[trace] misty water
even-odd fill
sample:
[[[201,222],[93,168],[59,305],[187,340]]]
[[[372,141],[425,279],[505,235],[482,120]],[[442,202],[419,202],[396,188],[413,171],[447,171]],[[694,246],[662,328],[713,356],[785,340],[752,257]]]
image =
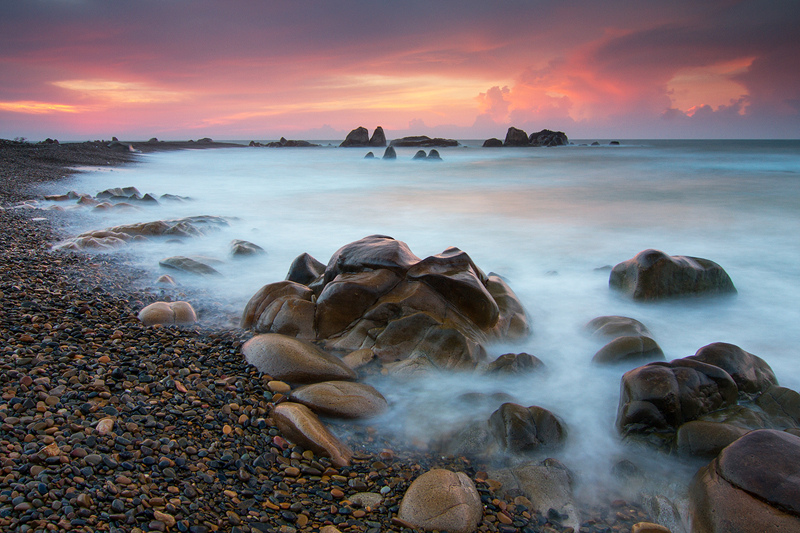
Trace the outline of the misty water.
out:
[[[340,148],[284,149],[250,148],[170,152],[142,155],[139,165],[81,173],[66,186],[91,195],[110,187],[134,186],[157,196],[167,193],[191,197],[188,203],[168,203],[134,212],[103,212],[74,217],[73,233],[127,223],[201,215],[230,216],[230,227],[181,244],[157,242],[135,244],[125,250],[129,261],[159,277],[158,260],[174,255],[201,255],[220,259],[221,277],[203,280],[171,273],[184,288],[204,283],[213,297],[237,314],[262,285],[284,279],[293,259],[305,251],[324,263],[339,247],[370,234],[384,234],[406,242],[416,255],[423,258],[455,245],[468,253],[482,270],[502,275],[522,301],[533,322],[533,335],[522,344],[488,346],[490,359],[511,351],[532,353],[545,363],[548,371],[531,376],[500,379],[447,374],[403,383],[373,382],[393,405],[386,422],[398,425],[407,436],[425,441],[465,420],[486,418],[496,407],[460,409],[455,399],[464,392],[506,392],[523,405],[540,405],[564,419],[570,432],[567,447],[556,455],[589,487],[603,483],[614,462],[625,456],[651,471],[660,465],[682,482],[698,465],[644,453],[621,443],[614,427],[622,372],[639,365],[600,367],[590,361],[603,342],[585,336],[581,327],[597,315],[622,315],[638,319],[649,328],[669,360],[692,355],[701,347],[715,341],[731,342],[769,362],[781,385],[800,391],[800,141],[628,141],[620,145],[485,149],[476,144],[440,149],[442,162],[411,161],[416,149],[400,148],[397,161],[364,160],[367,149]],[[654,304],[633,303],[608,289],[609,268],[648,248],[714,260],[728,272],[739,292],[735,298],[685,300]],[[267,255],[235,261],[228,256],[231,239],[245,239],[265,248]],[[229,318],[201,316],[201,321],[224,321]]]

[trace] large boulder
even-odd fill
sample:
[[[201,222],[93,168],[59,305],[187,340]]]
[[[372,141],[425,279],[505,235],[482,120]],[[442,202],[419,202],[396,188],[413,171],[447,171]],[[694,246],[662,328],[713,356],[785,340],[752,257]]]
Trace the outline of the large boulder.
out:
[[[504,142],[499,139],[495,138],[492,138],[485,140],[481,147],[488,147],[492,148],[497,147],[502,147]]]
[[[529,141],[527,133],[523,130],[513,127],[509,127],[504,142],[504,146],[529,146]]]
[[[528,139],[530,146],[544,146],[549,147],[560,146],[564,146],[569,144],[568,138],[564,132],[558,132],[545,129],[531,134]]]
[[[247,341],[242,347],[242,351],[248,363],[256,367],[260,372],[270,375],[275,379],[292,383],[313,383],[325,381],[352,380],[356,378],[355,372],[343,363],[340,359],[321,350],[311,343],[283,335],[271,334],[258,335]]]
[[[334,465],[338,467],[348,466],[353,456],[352,450],[334,435],[327,428],[309,408],[302,404],[291,402],[282,402],[276,406],[272,413],[272,417],[282,435],[292,442],[323,456],[329,457]]]
[[[387,160],[395,160],[397,157],[396,151],[394,147],[390,146],[388,146],[384,152],[382,159]]]
[[[755,402],[758,407],[768,416],[770,421],[775,427],[788,428],[800,428],[800,393],[784,387],[774,386],[768,389],[757,398]]]
[[[183,301],[177,301],[173,302],[155,302],[147,306],[140,311],[137,318],[146,326],[150,326],[158,324],[163,325],[187,325],[195,323],[197,319],[195,312],[190,303]]]
[[[619,316],[600,316],[586,324],[585,329],[595,337],[611,340],[593,356],[593,362],[603,364],[636,361],[645,361],[664,360],[664,353],[653,338],[649,330],[640,322],[632,318]]]
[[[388,408],[388,404],[383,395],[370,385],[347,381],[329,381],[301,386],[291,391],[290,400],[305,405],[318,414],[337,418],[358,419],[372,418],[384,413]]]
[[[359,127],[348,133],[345,140],[340,145],[340,147],[362,147],[369,146],[370,139],[368,130],[363,127]]]
[[[683,424],[716,410],[736,404],[738,397],[738,389],[732,378],[721,368],[690,359],[678,359],[670,362],[654,362],[627,372],[622,376],[620,397],[616,423],[618,429],[625,437],[638,437],[658,445],[669,444],[674,436],[675,431]]]
[[[471,533],[476,530],[483,514],[483,508],[480,497],[471,479],[464,474],[442,469],[433,469],[414,480],[405,493],[399,507],[398,518],[417,528],[428,531],[437,530],[455,533]]]
[[[676,448],[679,454],[687,456],[700,457],[711,459],[715,457],[726,447],[744,435],[748,430],[731,424],[699,420],[694,420],[684,424],[678,429],[676,437]]]
[[[325,267],[308,255],[295,259],[287,281],[267,285],[252,297],[243,314],[242,327],[265,333],[282,333],[317,341],[325,350],[346,353],[367,349],[383,364],[408,361],[393,368],[398,371],[415,373],[428,368],[457,369],[473,369],[486,358],[485,344],[491,341],[518,341],[530,335],[530,325],[523,306],[506,282],[496,275],[485,275],[465,252],[452,247],[439,254],[422,260],[411,252],[406,244],[386,236],[372,235],[344,246],[335,252]]]
[[[699,470],[690,487],[690,509],[693,520],[693,533],[766,532],[800,532],[800,437],[776,430],[759,430],[748,433],[727,447],[708,465]]]
[[[612,269],[609,279],[609,286],[636,300],[647,301],[675,297],[698,295],[733,294],[736,290],[729,276],[720,265],[707,259],[684,256],[668,256],[663,252],[650,249],[639,253],[634,258],[618,264]]]
[[[385,147],[387,143],[384,131],[382,127],[378,126],[374,131],[372,136],[369,140],[368,144],[372,147]]]
[[[518,404],[508,402],[504,404],[489,417],[489,430],[503,450],[513,454],[531,454],[560,447],[566,439],[567,433],[564,423],[550,411],[538,406],[524,407]]]
[[[734,380],[740,392],[751,394],[759,394],[771,387],[778,384],[774,373],[769,365],[762,358],[745,351],[736,345],[720,342],[716,342],[700,348],[695,355],[687,358],[699,361],[719,367],[726,371]]]

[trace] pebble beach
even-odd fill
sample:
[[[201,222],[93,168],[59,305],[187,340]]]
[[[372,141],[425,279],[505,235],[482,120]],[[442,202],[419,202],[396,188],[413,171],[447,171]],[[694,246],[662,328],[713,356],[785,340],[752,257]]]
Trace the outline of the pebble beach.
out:
[[[501,493],[499,484],[486,475],[487,466],[459,457],[444,457],[375,431],[368,423],[348,426],[342,437],[355,452],[351,465],[340,467],[284,438],[270,418],[272,408],[286,398],[287,387],[245,363],[240,346],[253,335],[245,330],[205,326],[202,315],[213,312],[213,306],[198,304],[200,324],[188,327],[144,326],[136,316],[144,306],[165,298],[165,292],[114,256],[51,250],[61,237],[60,213],[19,205],[37,197],[36,185],[60,180],[82,166],[122,165],[136,161],[136,153],[108,148],[107,143],[41,144],[0,141],[0,303],[0,531],[206,531],[352,532],[413,531],[397,517],[400,502],[414,478],[436,467],[464,473],[475,483],[484,509],[477,531],[512,533],[575,531],[556,510],[536,512],[524,496]],[[582,508],[580,532],[628,532],[651,517],[635,502],[614,499],[604,505]],[[167,298],[194,301],[200,296],[170,289]],[[160,143],[148,149],[185,149],[188,143]],[[213,142],[203,148],[228,148]],[[134,146],[146,152],[148,142]]]

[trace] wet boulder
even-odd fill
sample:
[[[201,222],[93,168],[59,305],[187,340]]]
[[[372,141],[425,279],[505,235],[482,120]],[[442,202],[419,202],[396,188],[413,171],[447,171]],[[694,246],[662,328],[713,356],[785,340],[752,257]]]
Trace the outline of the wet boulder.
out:
[[[732,378],[721,368],[690,359],[679,359],[669,362],[654,362],[626,372],[622,377],[619,406],[617,412],[616,426],[623,436],[641,438],[657,445],[663,445],[672,439],[677,428],[710,412],[736,404],[738,397],[738,389]]]
[[[251,242],[238,239],[234,239],[230,245],[230,252],[233,257],[247,257],[264,254],[267,252],[263,248]]]
[[[707,295],[736,294],[736,290],[731,279],[722,267],[716,263],[707,259],[684,256],[668,256],[663,252],[651,249],[641,252],[631,259],[618,264],[612,269],[609,279],[609,286],[635,300],[648,301],[677,297]]]
[[[318,414],[335,418],[358,419],[365,419],[374,417],[384,413],[388,408],[388,404],[385,398],[373,387],[367,384],[345,381],[328,381],[298,387],[289,395],[292,401],[305,405]]]
[[[428,531],[437,530],[455,533],[471,533],[476,530],[483,515],[483,504],[472,480],[463,473],[440,469],[433,469],[423,474],[413,481],[404,495],[399,507],[398,518],[416,528]]]
[[[489,429],[495,439],[503,450],[515,454],[525,454],[536,453],[546,449],[554,449],[560,447],[565,442],[567,435],[566,427],[560,419],[548,410],[537,406],[526,407],[513,403],[505,403],[489,417]]]
[[[800,437],[776,430],[759,430],[748,433],[727,447],[708,465],[700,469],[693,480],[689,493],[694,533],[719,533],[737,531],[800,531]]]
[[[323,274],[326,267],[326,265],[317,260],[307,253],[303,253],[293,261],[286,276],[286,280],[305,285],[309,285]]]
[[[390,146],[388,146],[384,152],[382,159],[387,160],[395,160],[397,157],[396,151],[394,147]]]
[[[159,261],[159,265],[163,267],[187,273],[204,276],[216,275],[220,275],[219,271],[204,262],[197,259],[183,256],[173,256]]]
[[[139,313],[138,318],[144,325],[149,326],[158,324],[163,325],[187,325],[195,323],[198,319],[192,306],[188,302],[182,301],[176,301],[174,302],[156,302],[149,305],[142,309]]]
[[[332,463],[338,467],[348,466],[353,456],[352,450],[334,435],[330,431],[308,407],[294,402],[282,402],[276,406],[272,413],[272,417],[281,433],[285,437],[290,441],[323,456],[330,458]]]
[[[422,150],[418,150],[413,157],[412,160],[425,160],[427,157],[426,151]]]
[[[344,246],[335,252],[327,264],[324,274],[324,282],[328,283],[341,273],[363,272],[363,271],[383,268],[403,274],[412,266],[421,260],[414,254],[405,243],[384,235],[372,235]]]
[[[263,287],[250,299],[245,307],[240,324],[244,329],[251,328],[258,333],[276,333],[313,341],[316,337],[314,322],[316,307],[312,300],[314,295],[312,290],[304,285],[290,281],[283,281],[270,284]]]
[[[740,392],[751,394],[758,394],[777,384],[777,380],[770,366],[761,358],[742,349],[736,345],[720,342],[716,342],[700,348],[695,355],[687,358],[699,361],[719,367],[726,371],[735,381]]]
[[[664,353],[653,338],[649,330],[640,322],[632,318],[619,316],[601,316],[590,321],[584,329],[594,336],[603,339],[611,339],[593,356],[593,362],[603,364],[610,364],[622,362],[664,360]]]
[[[513,127],[509,127],[503,145],[506,146],[528,146],[529,142],[527,133],[523,130]]]
[[[694,420],[684,424],[678,429],[676,437],[676,447],[679,454],[688,456],[712,459],[718,455],[723,449],[750,431],[731,424],[699,420]]]
[[[369,146],[370,139],[368,130],[363,127],[358,127],[348,133],[345,140],[338,146],[343,147],[364,147]]]
[[[246,342],[242,348],[246,361],[256,367],[260,372],[270,375],[275,379],[293,383],[313,383],[325,381],[354,380],[356,376],[355,372],[344,364],[340,359],[320,349],[313,344],[294,338],[283,335],[270,333],[255,336]]]
[[[440,154],[437,149],[432,149],[429,153],[426,159],[430,161],[442,161],[442,159]]]
[[[535,372],[544,368],[544,364],[541,360],[534,356],[526,353],[508,353],[500,356],[485,367],[484,372],[488,374],[511,374],[515,375]]]
[[[784,387],[774,386],[768,389],[756,399],[755,403],[769,418],[774,427],[790,428],[800,428],[800,393]]]

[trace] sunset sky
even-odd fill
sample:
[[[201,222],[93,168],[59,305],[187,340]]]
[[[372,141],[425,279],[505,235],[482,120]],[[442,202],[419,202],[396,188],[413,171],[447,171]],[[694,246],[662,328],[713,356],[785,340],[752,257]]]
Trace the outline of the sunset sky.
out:
[[[176,139],[340,139],[352,128],[383,126],[389,139],[417,133],[463,139],[502,138],[510,124],[531,132],[546,128],[564,131],[572,138],[800,138],[800,8],[795,0],[614,1],[610,0],[435,2],[197,0],[0,0],[0,138],[77,140],[119,138],[127,140]]]

